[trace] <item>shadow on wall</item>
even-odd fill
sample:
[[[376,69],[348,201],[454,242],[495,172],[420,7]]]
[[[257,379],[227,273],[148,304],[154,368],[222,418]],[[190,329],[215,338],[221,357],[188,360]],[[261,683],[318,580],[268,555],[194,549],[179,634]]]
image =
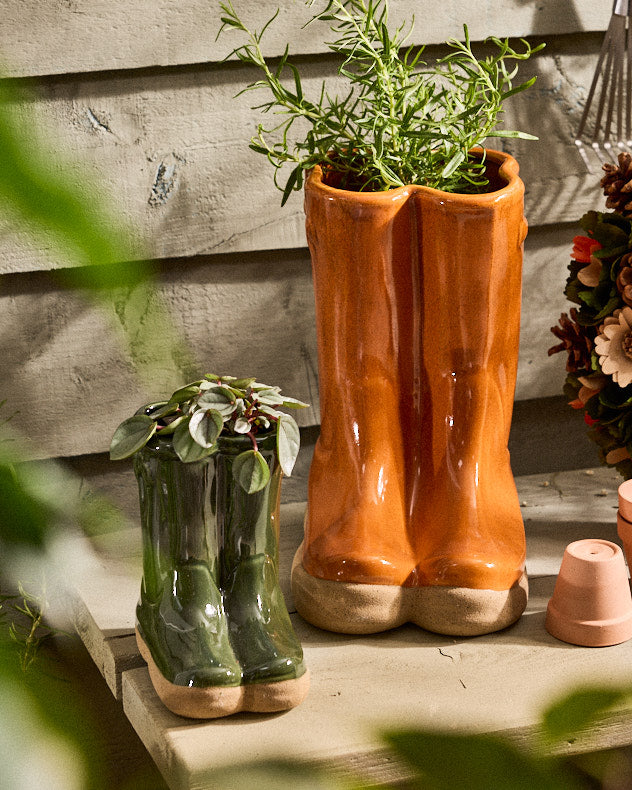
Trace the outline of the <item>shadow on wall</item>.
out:
[[[553,28],[555,27],[556,21],[563,17],[566,21],[566,28],[573,30],[583,30],[582,24],[579,16],[575,8],[573,0],[555,0],[552,2],[542,2],[542,0],[515,0],[517,5],[528,6],[532,6],[533,12],[531,28],[534,35],[544,35]]]
[[[581,415],[569,406],[564,396],[520,401],[515,401],[509,445],[513,475],[517,476],[595,467],[600,465],[597,447],[588,437],[587,429]]]

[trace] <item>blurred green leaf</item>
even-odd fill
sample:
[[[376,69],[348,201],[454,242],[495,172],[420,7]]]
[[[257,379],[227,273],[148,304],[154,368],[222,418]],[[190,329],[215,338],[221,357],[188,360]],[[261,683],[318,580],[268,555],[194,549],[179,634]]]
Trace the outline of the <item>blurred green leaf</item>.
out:
[[[385,739],[392,749],[410,765],[418,771],[423,780],[422,787],[434,790],[510,790],[579,790],[582,786],[565,774],[551,761],[540,760],[523,753],[506,741],[489,735],[469,734],[458,734],[412,730],[387,733]]]
[[[45,231],[54,236],[63,250],[71,252],[76,262],[85,265],[117,263],[131,259],[130,248],[120,226],[114,233],[112,220],[94,207],[92,213],[87,210],[84,194],[56,169],[53,176],[49,163],[45,161],[44,144],[37,140],[37,124],[31,124],[28,145],[15,115],[18,105],[22,116],[27,112],[26,96],[7,80],[0,80],[0,194],[4,208],[11,208],[39,232]],[[107,268],[92,274],[98,287],[116,283],[110,278]]]
[[[82,756],[70,737],[51,725],[56,723],[57,715],[49,709],[43,708],[39,696],[35,696],[21,678],[11,677],[6,665],[0,671],[0,714],[3,724],[0,730],[0,778],[3,790],[21,790],[44,786],[50,790],[82,790],[86,789],[87,765],[83,762]],[[67,707],[67,701],[62,704],[61,711]]]
[[[579,689],[562,698],[549,707],[544,713],[542,719],[542,733],[549,742],[555,742],[564,741],[581,731],[593,726],[611,709],[617,705],[629,700],[632,695],[632,690],[621,688],[617,689],[600,687]]]
[[[104,199],[86,200],[86,194],[100,195],[100,190],[89,176],[86,167],[80,177],[80,186],[63,172],[70,169],[60,156],[59,149],[38,138],[38,125],[30,113],[30,95],[23,89],[17,90],[14,82],[0,78],[0,210],[16,218],[18,227],[29,234],[39,236],[64,265],[50,274],[65,288],[79,289],[107,310],[115,330],[120,331],[140,376],[150,380],[157,370],[171,369],[174,365],[185,374],[194,364],[190,353],[172,321],[154,285],[156,264],[149,262],[137,239],[121,218],[105,208]]]
[[[42,502],[29,491],[20,478],[19,469],[11,464],[0,463],[0,536],[2,540],[16,546],[23,545],[40,548],[44,543],[50,520],[53,514],[52,510],[44,506]]]

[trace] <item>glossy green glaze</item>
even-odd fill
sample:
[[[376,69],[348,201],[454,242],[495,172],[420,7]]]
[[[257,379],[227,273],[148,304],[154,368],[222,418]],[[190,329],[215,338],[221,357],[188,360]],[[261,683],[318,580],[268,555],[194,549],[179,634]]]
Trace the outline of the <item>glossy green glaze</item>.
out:
[[[134,467],[138,482],[143,538],[143,578],[136,625],[164,678],[177,685],[204,687],[276,682],[300,677],[305,671],[301,647],[294,633],[278,582],[278,525],[281,472],[276,456],[274,434],[258,443],[271,472],[271,480],[263,490],[248,495],[231,475],[234,457],[251,445],[248,437],[220,437],[217,454],[197,462],[182,464],[167,441],[154,439],[134,457]]]

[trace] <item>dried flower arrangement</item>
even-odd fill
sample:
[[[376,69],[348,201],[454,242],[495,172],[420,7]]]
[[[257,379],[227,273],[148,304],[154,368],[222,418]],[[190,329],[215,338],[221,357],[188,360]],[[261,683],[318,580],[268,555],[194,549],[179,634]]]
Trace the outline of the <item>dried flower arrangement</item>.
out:
[[[573,408],[583,410],[590,438],[598,444],[601,461],[614,467],[626,478],[632,478],[632,154],[620,153],[617,164],[606,163],[603,167],[605,173],[601,180],[609,212],[588,211],[579,222],[587,235],[575,236],[564,295],[578,306],[561,315],[558,325],[550,329],[560,342],[548,350],[549,355],[564,351],[568,354],[564,392]]]

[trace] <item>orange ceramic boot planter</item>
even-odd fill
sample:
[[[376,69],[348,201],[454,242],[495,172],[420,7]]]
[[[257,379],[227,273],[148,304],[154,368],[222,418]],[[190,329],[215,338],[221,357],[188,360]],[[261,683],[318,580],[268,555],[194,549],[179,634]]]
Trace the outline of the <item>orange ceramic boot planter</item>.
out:
[[[334,189],[319,182],[316,168],[306,188],[307,233],[313,262],[319,356],[319,382],[322,419],[320,434],[310,472],[304,548],[293,569],[294,593],[307,620],[329,629],[347,631],[357,622],[360,631],[377,631],[391,627],[393,618],[400,619],[400,591],[418,563],[407,526],[406,465],[401,409],[408,397],[408,386],[401,374],[401,346],[410,343],[410,317],[412,313],[411,220],[406,189],[385,193],[357,193]],[[322,592],[328,597],[328,607],[321,608]],[[324,591],[331,585],[333,596]],[[359,605],[362,615],[354,617]]]
[[[523,218],[523,188],[514,159],[492,151],[488,155],[494,191],[483,195],[460,195],[414,186],[378,193],[348,192],[323,184],[321,169],[314,169],[306,186],[307,231],[313,265],[318,337],[322,424],[311,470],[304,542],[293,567],[293,595],[299,612],[315,625],[343,632],[370,633],[411,621],[429,629],[452,634],[471,634],[497,630],[518,619],[526,604],[525,550],[524,531],[507,449],[516,374],[520,305],[522,244],[527,226]]]
[[[523,524],[507,448],[513,403],[518,354],[521,293],[522,244],[527,227],[523,216],[523,189],[515,160],[491,154],[492,161],[501,162],[505,187],[484,195],[448,195],[418,186],[412,196],[419,261],[415,336],[419,338],[419,353],[413,355],[414,402],[418,405],[404,431],[419,444],[419,481],[410,500],[410,527],[418,560],[415,583],[422,593],[411,615],[419,625],[445,633],[465,634],[498,629],[517,619],[526,605],[525,544]]]

